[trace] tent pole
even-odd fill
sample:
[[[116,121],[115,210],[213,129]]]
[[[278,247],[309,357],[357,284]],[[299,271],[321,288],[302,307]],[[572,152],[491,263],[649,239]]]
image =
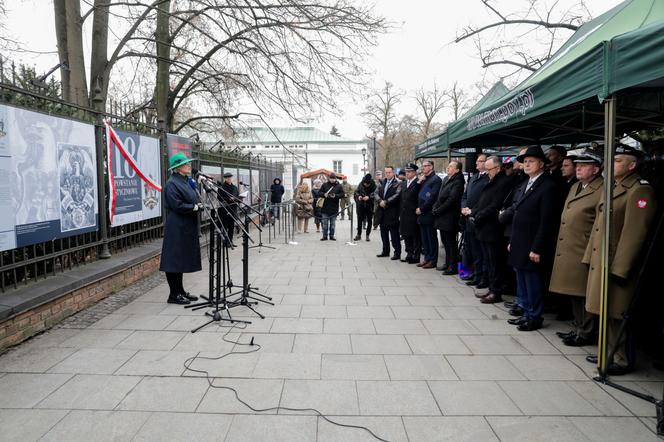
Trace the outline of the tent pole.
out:
[[[609,293],[610,267],[610,237],[612,220],[614,171],[613,154],[615,149],[616,121],[616,101],[615,96],[610,96],[604,103],[605,128],[604,143],[604,164],[605,174],[604,197],[604,235],[602,239],[601,256],[601,284],[599,320],[598,361],[598,371],[601,379],[605,379],[607,374],[607,366],[611,362],[607,360],[608,352],[607,344],[608,310],[610,300]]]

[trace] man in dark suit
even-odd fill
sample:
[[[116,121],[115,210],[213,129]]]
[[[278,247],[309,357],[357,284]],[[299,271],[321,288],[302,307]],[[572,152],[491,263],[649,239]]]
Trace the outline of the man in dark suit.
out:
[[[239,198],[239,192],[237,187],[232,183],[233,173],[227,172],[223,174],[224,182],[220,185],[221,189],[218,193],[217,196],[222,206],[217,210],[223,226],[228,236],[230,243],[232,243],[235,226],[235,222],[237,218],[237,209]]]
[[[416,211],[418,204],[418,195],[420,187],[417,178],[417,172],[418,166],[413,163],[409,163],[404,169],[406,178],[402,183],[401,193],[400,222],[399,228],[405,244],[406,258],[401,260],[410,264],[415,264],[419,263],[421,254],[421,241],[419,225],[417,223],[417,218]]]
[[[469,219],[471,211],[476,205],[484,188],[489,181],[485,168],[485,164],[487,156],[484,153],[477,156],[476,165],[477,171],[469,180],[462,198],[461,207],[461,215],[465,218],[464,229],[464,239],[465,243],[463,261],[466,268],[474,267],[472,278],[468,278],[467,285],[476,286],[479,288],[488,288],[487,277],[484,270],[484,264],[481,245],[476,236],[475,227]]]
[[[458,259],[458,246],[457,241],[459,221],[461,208],[461,200],[463,195],[465,183],[462,171],[462,164],[458,161],[451,161],[447,168],[447,177],[443,180],[437,200],[432,209],[434,217],[434,227],[440,231],[441,240],[445,249],[445,265],[442,270],[445,275],[454,275],[458,273],[457,267]]]
[[[377,203],[377,222],[380,228],[382,243],[382,252],[376,257],[388,257],[390,253],[390,239],[394,250],[394,254],[391,259],[396,260],[400,259],[401,251],[401,245],[399,233],[399,222],[401,195],[401,183],[396,177],[393,167],[389,166],[384,169],[385,177],[375,195],[375,199]]]
[[[477,238],[480,242],[485,263],[484,267],[488,283],[488,292],[476,295],[482,303],[487,304],[501,302],[506,288],[504,279],[505,275],[504,269],[506,252],[506,245],[504,239],[503,227],[499,220],[499,213],[502,205],[510,190],[510,180],[502,169],[502,163],[497,156],[488,157],[485,166],[490,181],[484,188],[476,206],[470,213],[471,219],[476,229]]]
[[[510,209],[512,213],[512,235],[509,246],[509,264],[516,270],[518,290],[522,296],[524,313],[522,317],[509,320],[511,324],[517,325],[519,331],[532,331],[541,328],[544,290],[542,272],[550,266],[555,248],[556,240],[556,202],[559,197],[557,184],[552,176],[544,171],[547,160],[540,146],[530,146],[524,154],[519,156],[518,161],[522,163],[525,171],[529,178],[518,190],[516,201]]]
[[[433,160],[425,160],[422,165],[423,173],[419,181],[420,185],[420,189],[418,195],[418,206],[416,210],[418,217],[417,221],[420,228],[422,243],[422,250],[424,257],[424,261],[416,265],[425,269],[435,268],[437,264],[438,250],[438,246],[437,235],[433,227],[434,220],[431,211],[439,193],[442,182],[441,178],[435,173]]]

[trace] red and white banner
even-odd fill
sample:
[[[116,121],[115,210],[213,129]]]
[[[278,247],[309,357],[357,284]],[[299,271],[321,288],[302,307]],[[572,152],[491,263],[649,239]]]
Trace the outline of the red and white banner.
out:
[[[142,172],[138,166],[137,162],[124,146],[120,138],[112,127],[109,121],[105,119],[104,123],[106,128],[107,150],[107,161],[109,185],[110,192],[109,199],[109,219],[112,226],[115,212],[117,195],[116,191],[115,180],[113,172],[113,147],[117,148],[125,160],[136,173],[140,179],[153,189],[160,192],[162,191],[162,187],[148,176]]]

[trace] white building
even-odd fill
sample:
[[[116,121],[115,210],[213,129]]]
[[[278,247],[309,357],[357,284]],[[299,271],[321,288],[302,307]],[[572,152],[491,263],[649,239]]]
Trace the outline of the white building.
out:
[[[365,174],[365,168],[368,163],[367,140],[353,140],[333,135],[313,127],[281,128],[253,127],[242,129],[231,147],[239,147],[245,153],[250,153],[254,156],[262,155],[266,159],[284,163],[283,184],[286,190],[285,198],[291,197],[302,173],[318,169],[325,169],[346,175],[350,184],[357,185]]]

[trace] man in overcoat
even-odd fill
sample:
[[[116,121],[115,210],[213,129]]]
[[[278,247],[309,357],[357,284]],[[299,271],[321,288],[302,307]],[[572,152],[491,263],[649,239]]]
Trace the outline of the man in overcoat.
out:
[[[421,250],[421,241],[419,225],[417,223],[417,218],[416,211],[418,204],[418,197],[420,185],[417,179],[417,172],[418,166],[413,163],[409,163],[404,169],[407,178],[401,183],[402,189],[401,188],[400,226],[399,224],[400,233],[404,240],[406,256],[402,261],[411,264],[416,264],[420,262]]]
[[[462,171],[462,164],[458,161],[451,161],[447,168],[447,176],[442,183],[438,198],[432,209],[432,213],[434,216],[434,227],[439,231],[445,250],[445,265],[442,270],[445,275],[454,275],[458,273],[457,265],[458,263],[458,248],[457,239],[459,228],[459,221],[461,213],[461,200],[463,195],[465,183]]]
[[[464,267],[468,268],[473,267],[473,277],[468,280],[466,284],[472,286],[478,286],[478,288],[488,288],[487,278],[489,277],[485,273],[485,263],[482,252],[482,248],[480,243],[476,236],[475,226],[469,220],[470,214],[472,210],[476,205],[484,188],[489,182],[485,167],[487,155],[481,154],[477,156],[476,165],[477,171],[469,180],[462,198],[461,207],[461,213],[465,220],[464,227],[464,239],[465,243],[463,257],[464,263]]]
[[[486,159],[485,166],[489,177],[489,181],[483,190],[478,202],[474,208],[470,209],[470,222],[475,226],[476,236],[482,247],[485,275],[487,279],[489,292],[476,294],[482,303],[487,304],[502,302],[502,296],[505,290],[504,272],[506,251],[506,245],[503,232],[503,227],[499,220],[499,213],[502,205],[510,190],[510,180],[502,170],[502,163],[498,157],[493,156]]]
[[[596,316],[585,311],[588,266],[581,263],[584,255],[596,216],[596,208],[602,193],[603,178],[601,174],[602,156],[588,149],[574,159],[576,167],[576,177],[579,181],[572,186],[564,205],[561,217],[553,268],[549,291],[557,294],[568,295],[571,301],[574,329],[568,333],[557,332],[565,345],[572,346],[592,345],[595,328]]]
[[[223,206],[216,210],[220,217],[223,226],[231,243],[232,243],[237,215],[237,209],[239,198],[239,190],[232,181],[233,179],[233,174],[227,171],[223,176],[224,180],[220,190],[217,194],[218,199]]]
[[[613,361],[609,361],[608,375],[622,375],[632,370],[635,357],[627,352],[625,335],[618,339],[618,332],[624,316],[630,306],[637,281],[634,275],[640,261],[641,250],[648,236],[648,230],[656,213],[656,201],[653,187],[643,179],[637,169],[638,161],[643,155],[641,151],[627,145],[617,144],[614,161],[615,179],[610,246],[610,265],[607,333],[608,349],[616,348]],[[604,201],[601,197],[597,207],[597,213],[583,261],[590,266],[586,294],[586,311],[599,315],[600,307],[602,268],[602,239],[605,233],[604,212]],[[589,361],[596,362],[596,358],[589,357]]]
[[[401,197],[401,183],[396,177],[393,167],[387,166],[384,170],[385,177],[375,194],[375,199],[377,203],[377,211],[376,215],[378,224],[380,229],[382,244],[382,251],[376,257],[386,257],[390,256],[390,239],[394,253],[390,260],[399,260],[401,256],[401,245],[399,233],[399,221]]]
[[[422,244],[422,252],[425,259],[416,266],[426,269],[436,268],[438,255],[438,246],[437,235],[433,227],[433,217],[431,210],[438,196],[442,182],[441,178],[435,173],[433,160],[425,160],[422,165],[423,171],[423,176],[419,179],[420,187],[418,195],[418,206],[416,210],[417,220],[420,229]]]
[[[366,230],[366,241],[370,241],[370,235],[372,227],[373,217],[373,213],[375,201],[374,195],[376,190],[376,185],[372,178],[371,174],[366,174],[358,185],[353,195],[355,203],[357,218],[357,234],[353,241],[357,241],[361,240],[362,231],[364,226]]]
[[[554,179],[544,169],[546,158],[540,146],[530,146],[524,154],[517,159],[523,164],[525,173],[529,178],[522,186],[515,204],[509,209],[513,212],[512,225],[512,235],[510,240],[508,263],[515,269],[517,280],[517,287],[522,296],[524,315],[507,321],[517,326],[518,331],[533,331],[542,327],[543,298],[545,288],[542,272],[547,270],[555,249],[555,238],[557,221],[555,219],[558,187]]]
[[[341,184],[338,182],[335,174],[331,173],[328,178],[328,181],[322,185],[318,193],[318,197],[324,199],[323,205],[321,209],[322,225],[322,236],[321,241],[325,241],[329,240],[336,241],[335,232],[336,219],[339,211],[339,203],[340,199],[343,195],[343,190]]]
[[[200,245],[198,233],[198,215],[203,206],[199,200],[199,196],[189,182],[191,173],[191,158],[187,158],[184,153],[180,152],[171,157],[169,161],[169,170],[173,172],[166,184],[163,193],[167,214],[165,223],[160,266],[160,271],[165,272],[170,291],[167,302],[175,304],[187,304],[198,299],[186,292],[183,286],[183,273],[189,273],[201,270],[201,260]]]

